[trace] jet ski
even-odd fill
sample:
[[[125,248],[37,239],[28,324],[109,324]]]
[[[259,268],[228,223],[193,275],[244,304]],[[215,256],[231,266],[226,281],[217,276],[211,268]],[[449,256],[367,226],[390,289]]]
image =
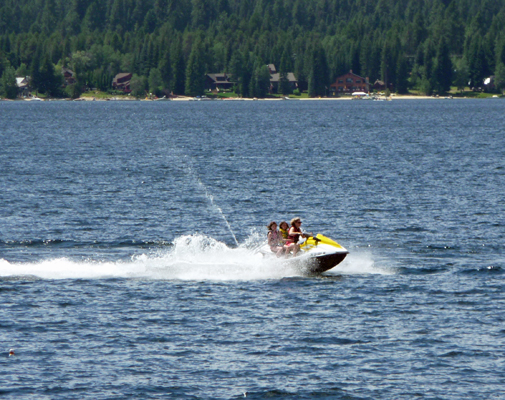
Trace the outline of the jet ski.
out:
[[[294,258],[291,254],[284,260],[290,263],[294,263],[300,267],[305,273],[314,274],[319,274],[333,268],[342,262],[349,252],[341,245],[329,238],[321,234],[307,237],[303,242],[299,242],[300,250]],[[264,257],[276,258],[276,255],[272,252],[268,244],[259,249]]]

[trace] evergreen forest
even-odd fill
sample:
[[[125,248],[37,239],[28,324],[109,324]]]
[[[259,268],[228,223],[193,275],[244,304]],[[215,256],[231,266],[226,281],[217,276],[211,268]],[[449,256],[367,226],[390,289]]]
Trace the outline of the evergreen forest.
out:
[[[268,64],[274,64],[282,77],[293,71],[302,90],[307,90],[310,96],[324,96],[336,77],[352,70],[371,81],[382,80],[400,94],[415,90],[423,94],[446,93],[451,88],[480,88],[485,78],[494,75],[497,88],[505,88],[505,0],[0,0],[0,95],[11,98],[16,95],[15,77],[30,76],[32,88],[52,96],[78,96],[87,87],[111,92],[113,76],[121,72],[132,72],[131,88],[136,93],[171,91],[176,94],[193,96],[203,94],[205,74],[225,72],[234,78],[236,94],[246,97],[263,97],[268,89]],[[77,83],[63,89],[62,68],[72,69]],[[279,85],[279,91],[290,91],[289,87]]]

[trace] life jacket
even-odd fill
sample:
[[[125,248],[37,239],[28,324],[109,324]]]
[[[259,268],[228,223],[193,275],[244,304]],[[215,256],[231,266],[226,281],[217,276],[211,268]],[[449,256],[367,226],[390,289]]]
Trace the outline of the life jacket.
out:
[[[288,239],[288,233],[289,227],[288,230],[286,230],[279,228],[280,233],[281,233],[283,238],[286,239]]]
[[[295,232],[300,233],[298,234],[292,235],[288,234],[288,241],[289,241],[296,244],[299,240],[299,238],[302,233],[301,229],[300,229],[296,227],[292,226],[293,227]]]

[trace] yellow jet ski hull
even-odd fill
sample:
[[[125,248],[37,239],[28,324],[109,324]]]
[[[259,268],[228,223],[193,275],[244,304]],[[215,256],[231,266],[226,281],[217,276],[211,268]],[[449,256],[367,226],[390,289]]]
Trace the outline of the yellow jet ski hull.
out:
[[[300,244],[300,249],[301,253],[298,257],[294,258],[303,261],[309,273],[318,274],[324,272],[333,268],[342,262],[346,257],[349,252],[342,246],[331,239],[320,234],[314,236],[308,237],[304,242]]]

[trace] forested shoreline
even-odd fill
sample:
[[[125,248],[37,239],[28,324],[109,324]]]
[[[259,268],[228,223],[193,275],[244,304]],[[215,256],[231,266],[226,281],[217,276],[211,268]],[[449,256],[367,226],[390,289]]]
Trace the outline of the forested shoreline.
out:
[[[16,97],[15,76],[30,76],[32,88],[51,96],[78,95],[87,86],[110,92],[113,77],[120,72],[133,72],[132,84],[136,91],[158,93],[164,90],[177,94],[193,96],[202,94],[205,73],[225,72],[233,76],[236,93],[244,97],[261,96],[265,91],[266,64],[275,64],[281,76],[293,71],[301,88],[308,90],[310,96],[323,96],[336,77],[351,70],[373,82],[378,79],[392,85],[399,94],[414,90],[424,94],[445,93],[452,87],[480,87],[485,78],[494,75],[497,89],[505,87],[505,0],[65,0],[0,0],[0,96]],[[76,82],[62,91],[62,68],[70,68],[75,74]]]

